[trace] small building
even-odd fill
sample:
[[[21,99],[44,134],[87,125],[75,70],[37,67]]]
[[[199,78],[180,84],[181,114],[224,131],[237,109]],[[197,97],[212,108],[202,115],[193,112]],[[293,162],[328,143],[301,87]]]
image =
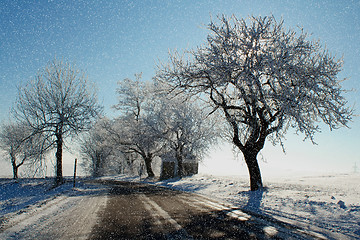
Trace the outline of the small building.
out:
[[[160,179],[163,180],[172,178],[177,177],[178,167],[177,160],[174,158],[162,158],[162,162],[161,169]],[[183,164],[182,169],[183,176],[190,176],[198,173],[198,161],[196,160],[184,160]]]

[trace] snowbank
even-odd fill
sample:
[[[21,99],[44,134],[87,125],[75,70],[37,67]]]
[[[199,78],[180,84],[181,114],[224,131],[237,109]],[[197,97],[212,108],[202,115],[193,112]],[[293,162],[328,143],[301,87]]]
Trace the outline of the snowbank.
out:
[[[53,197],[61,193],[69,190],[73,186],[69,183],[65,184],[53,189],[54,180],[50,178],[28,179],[21,179],[17,180],[9,179],[3,178],[5,179],[0,179],[0,215],[3,216],[8,213],[18,211],[37,203]]]
[[[97,194],[102,191],[106,191],[106,187],[97,185],[84,184],[82,180],[76,182],[76,188],[73,188],[73,182],[71,179],[67,179],[64,184],[54,188],[53,186],[54,182],[54,178],[38,178],[20,179],[16,180],[3,178],[4,179],[0,179],[0,216],[4,216],[11,213],[20,214],[18,213],[25,212],[28,208],[32,208],[35,204],[41,206],[47,202],[65,194],[73,196],[82,195],[86,194],[91,195],[93,191]]]

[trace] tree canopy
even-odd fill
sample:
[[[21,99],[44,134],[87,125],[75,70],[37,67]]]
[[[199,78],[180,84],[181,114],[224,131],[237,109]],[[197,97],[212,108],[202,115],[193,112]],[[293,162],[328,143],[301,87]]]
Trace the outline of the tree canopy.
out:
[[[301,29],[297,32],[285,28],[282,20],[278,22],[273,16],[267,17],[250,17],[250,19],[239,19],[234,16],[230,17],[222,16],[215,22],[211,22],[208,26],[210,33],[205,44],[182,55],[176,52],[170,55],[170,63],[160,66],[156,78],[164,84],[168,84],[171,91],[206,95],[214,109],[222,111],[224,117],[232,131],[232,141],[243,154],[249,170],[251,190],[255,190],[262,187],[261,175],[256,156],[264,146],[265,140],[269,138],[274,142],[281,142],[289,127],[294,128],[312,141],[315,133],[320,131],[318,123],[322,121],[332,129],[347,125],[353,113],[343,95],[344,91],[341,86],[342,79],[338,79],[338,74],[341,70],[343,62],[330,54],[328,50],[324,49],[318,41],[310,41],[307,33]]]
[[[97,96],[94,88],[87,79],[84,73],[69,63],[55,59],[46,66],[35,78],[19,88],[19,93],[15,109],[15,116],[20,120],[25,122],[32,128],[34,133],[42,133],[52,147],[56,147],[56,174],[58,183],[62,182],[62,155],[64,139],[69,136],[75,136],[82,131],[90,128],[93,120],[97,118],[102,108],[97,102]]]

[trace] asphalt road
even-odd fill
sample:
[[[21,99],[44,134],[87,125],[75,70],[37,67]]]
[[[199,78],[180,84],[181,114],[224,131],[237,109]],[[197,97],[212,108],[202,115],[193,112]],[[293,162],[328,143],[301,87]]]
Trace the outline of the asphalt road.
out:
[[[16,240],[21,239],[35,239],[39,240],[58,239],[91,239],[95,240],[106,239],[317,239],[350,239],[341,237],[332,237],[320,229],[321,234],[285,223],[271,217],[248,212],[226,203],[217,201],[201,195],[172,190],[150,184],[104,180],[84,181],[81,187],[54,196],[4,218],[0,222],[0,239]]]
[[[111,186],[107,201],[106,206],[97,213],[98,221],[92,228],[90,239],[313,239],[322,237],[315,234],[281,222],[271,218],[244,212],[236,207],[218,202],[199,195],[181,192],[146,184],[127,182],[104,181],[101,183]]]

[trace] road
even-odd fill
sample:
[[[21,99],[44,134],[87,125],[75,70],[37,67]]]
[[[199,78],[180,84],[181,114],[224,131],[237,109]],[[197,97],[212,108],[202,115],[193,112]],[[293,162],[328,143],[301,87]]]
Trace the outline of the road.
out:
[[[233,206],[230,206],[199,195],[181,192],[151,185],[128,182],[105,182],[105,184],[112,185],[106,206],[98,215],[100,218],[97,224],[93,227],[90,239],[267,239],[271,238],[276,239],[311,239],[315,237],[309,233],[305,233],[296,228],[271,219],[264,219],[250,215]]]
[[[0,239],[127,239],[308,239],[321,238],[321,236],[281,222],[271,218],[244,212],[239,208],[198,195],[168,189],[148,184],[105,180],[90,183],[105,186],[90,190],[86,188],[75,193],[60,195],[37,207],[29,210],[26,214],[21,214],[10,219],[0,231]]]

